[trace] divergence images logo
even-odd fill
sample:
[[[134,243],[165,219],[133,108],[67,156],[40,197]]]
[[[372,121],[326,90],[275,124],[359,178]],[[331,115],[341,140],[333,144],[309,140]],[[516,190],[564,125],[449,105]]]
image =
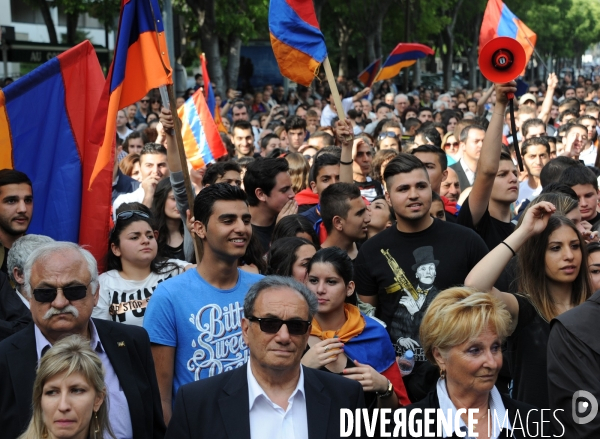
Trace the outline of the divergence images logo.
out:
[[[574,422],[578,424],[586,424],[592,421],[596,416],[598,412],[598,403],[595,397],[589,392],[580,389],[579,391],[575,392],[572,398],[572,414]]]

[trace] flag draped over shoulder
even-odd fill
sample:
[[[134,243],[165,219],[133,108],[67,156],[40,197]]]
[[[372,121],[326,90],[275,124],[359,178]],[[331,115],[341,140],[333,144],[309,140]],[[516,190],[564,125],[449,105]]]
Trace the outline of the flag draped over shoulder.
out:
[[[537,35],[518,18],[510,10],[501,0],[489,0],[484,14],[483,21],[481,26],[479,42],[479,51],[488,42],[492,39],[498,37],[510,37],[517,40],[523,47],[525,51],[527,63],[533,53],[537,38]]]
[[[381,64],[381,58],[378,58],[372,63],[364,70],[358,75],[358,79],[366,86],[364,87],[370,87],[373,83],[376,76],[379,71]]]
[[[314,78],[318,68],[327,56],[327,51],[324,37],[319,27],[312,0],[271,0],[269,10],[269,24],[271,44],[282,75],[299,84],[309,86]]]
[[[111,160],[116,133],[116,118],[118,110],[126,107],[140,100],[152,89],[167,84],[172,84],[171,72],[161,14],[157,0],[122,0],[118,34],[113,61],[111,65],[97,112],[91,140],[95,144],[101,146],[97,162],[92,175],[92,181],[100,170]]]
[[[186,157],[194,169],[199,169],[225,155],[227,151],[223,143],[217,127],[200,88],[178,109],[178,115],[182,122],[182,136]]]
[[[112,185],[112,168],[109,164],[99,170],[91,192],[87,190],[99,149],[87,141],[103,86],[104,77],[93,47],[89,41],[85,41],[52,59],[0,91],[0,168],[16,169],[25,173],[33,181],[34,209],[28,233],[43,234],[58,240],[74,242],[87,246],[99,262],[106,254],[109,226]]]
[[[433,49],[425,45],[417,43],[399,43],[389,55],[373,82],[375,82],[392,78],[398,75],[401,69],[413,65],[418,59],[423,58],[428,55],[433,55],[434,53]]]

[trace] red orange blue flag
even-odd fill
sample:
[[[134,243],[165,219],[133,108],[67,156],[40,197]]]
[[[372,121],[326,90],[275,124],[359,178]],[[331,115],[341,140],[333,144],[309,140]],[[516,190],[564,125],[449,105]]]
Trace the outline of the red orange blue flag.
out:
[[[381,69],[375,78],[373,82],[375,82],[392,78],[398,75],[401,69],[412,65],[419,59],[429,55],[433,55],[434,53],[433,49],[425,45],[417,43],[399,43],[390,54],[384,63]]]
[[[269,24],[271,44],[282,75],[299,84],[309,86],[315,77],[318,68],[327,56],[325,40],[318,23],[314,8],[313,0],[271,0],[269,10]]]
[[[225,155],[227,151],[223,143],[214,120],[211,114],[201,89],[198,89],[178,110],[178,115],[182,123],[182,135],[185,153],[188,160],[194,169],[199,169]]]
[[[201,63],[201,69],[203,78],[204,86],[204,95],[205,99],[216,125],[219,132],[227,133],[227,130],[223,124],[220,112],[220,108],[217,108],[214,92],[209,76],[207,67],[206,62],[205,55],[201,53],[200,57]]]
[[[479,45],[480,50],[488,42],[494,38],[503,36],[515,39],[522,45],[525,51],[527,63],[533,53],[537,39],[537,35],[518,18],[510,10],[501,0],[489,0],[485,10],[480,32]]]
[[[106,253],[106,243],[108,238],[112,187],[112,168],[110,164],[101,169],[92,185],[92,191],[87,191],[99,148],[89,143],[88,139],[104,83],[104,76],[93,47],[89,41],[85,41],[45,63],[0,91],[0,168],[15,169],[25,173],[32,181],[36,207],[27,233],[43,234],[58,240],[74,242],[87,246],[100,264]]]
[[[366,86],[364,87],[370,87],[373,83],[376,76],[379,71],[381,64],[381,58],[378,58],[372,63],[364,70],[358,75],[358,79]]]
[[[118,35],[115,47],[114,58],[109,71],[102,96],[98,108],[91,141],[100,146],[97,162],[92,175],[92,181],[103,167],[111,161],[116,132],[116,117],[118,110],[133,104],[145,96],[151,89],[168,84],[172,84],[171,67],[169,62],[163,23],[159,7],[158,0],[122,0]]]

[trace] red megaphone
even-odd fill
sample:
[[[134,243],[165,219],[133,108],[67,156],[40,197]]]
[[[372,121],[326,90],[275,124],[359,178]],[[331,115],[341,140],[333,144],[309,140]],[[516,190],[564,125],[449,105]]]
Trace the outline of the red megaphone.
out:
[[[526,55],[523,46],[515,39],[508,37],[498,37],[491,40],[481,49],[478,61],[480,70],[483,76],[488,80],[495,83],[504,83],[512,81],[518,77],[523,71],[526,65]],[[515,96],[507,96],[511,99]]]

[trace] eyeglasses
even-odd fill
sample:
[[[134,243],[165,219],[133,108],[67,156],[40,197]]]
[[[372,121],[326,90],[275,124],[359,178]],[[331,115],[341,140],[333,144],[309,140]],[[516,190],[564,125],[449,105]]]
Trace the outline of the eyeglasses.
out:
[[[143,99],[139,102],[144,103],[148,103],[149,101],[149,99]]]
[[[450,148],[455,149],[459,147],[459,142],[454,142],[452,143],[446,143],[444,144],[444,148],[446,149]]]
[[[63,294],[67,300],[72,301],[80,300],[86,297],[89,284],[87,285],[77,285],[64,287],[48,288],[37,288],[33,290],[33,295],[36,301],[42,303],[51,303],[56,299],[59,289],[62,290]]]
[[[286,324],[288,331],[290,335],[305,335],[311,325],[311,321],[297,320],[284,320],[276,318],[260,318],[251,316],[247,319],[252,322],[259,322],[259,324],[261,331],[266,333],[275,334],[279,331],[283,324]]]
[[[393,139],[397,138],[397,137],[396,133],[392,132],[381,132],[378,137],[378,140],[382,140],[386,138],[386,137],[395,138]]]

